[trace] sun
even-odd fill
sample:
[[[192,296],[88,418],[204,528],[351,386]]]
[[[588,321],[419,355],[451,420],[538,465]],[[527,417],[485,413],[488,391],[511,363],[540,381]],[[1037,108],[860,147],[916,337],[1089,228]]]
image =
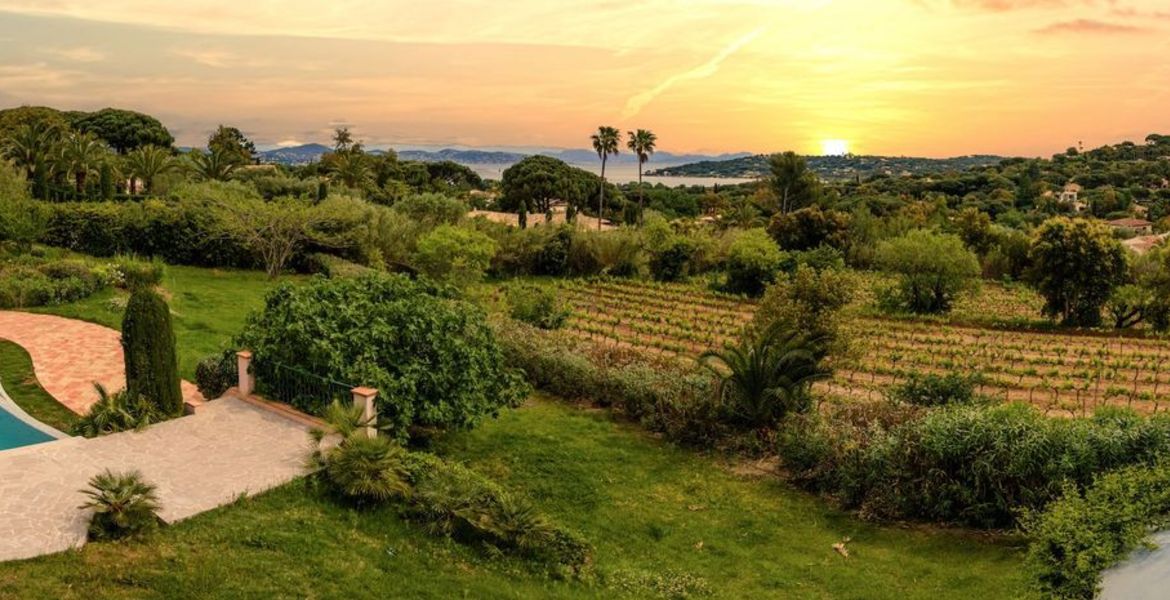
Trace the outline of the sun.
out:
[[[842,156],[849,153],[849,144],[848,140],[838,139],[826,139],[821,141],[822,155],[829,156]]]

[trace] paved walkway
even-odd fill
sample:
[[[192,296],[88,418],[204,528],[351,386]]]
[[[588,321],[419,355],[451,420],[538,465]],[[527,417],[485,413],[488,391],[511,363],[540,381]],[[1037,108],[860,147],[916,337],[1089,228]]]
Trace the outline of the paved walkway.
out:
[[[10,311],[0,311],[0,337],[15,342],[29,352],[37,378],[44,389],[61,403],[76,413],[85,414],[98,398],[93,383],[102,383],[111,393],[125,387],[123,358],[119,332],[100,325],[56,316]],[[190,400],[201,401],[202,397],[193,384],[183,381],[183,396]]]
[[[0,561],[32,557],[79,547],[85,543],[88,515],[78,508],[85,499],[81,492],[90,477],[109,467],[116,471],[136,469],[158,487],[163,521],[174,522],[231,502],[243,494],[255,494],[292,480],[303,472],[303,463],[308,447],[308,425],[248,402],[230,396],[205,404],[196,414],[161,423],[141,432],[126,432],[94,439],[70,438],[0,452]]]

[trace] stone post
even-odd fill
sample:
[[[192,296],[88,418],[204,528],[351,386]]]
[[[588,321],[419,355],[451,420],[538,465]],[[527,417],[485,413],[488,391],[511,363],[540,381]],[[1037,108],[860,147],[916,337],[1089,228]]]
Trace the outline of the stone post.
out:
[[[353,399],[354,405],[361,408],[363,421],[367,421],[366,433],[367,437],[372,438],[377,437],[375,400],[378,390],[367,387],[358,387],[352,389]]]
[[[253,355],[249,350],[242,350],[237,353],[238,385],[239,394],[246,398],[254,392],[255,388],[255,377],[250,371],[250,366]]]

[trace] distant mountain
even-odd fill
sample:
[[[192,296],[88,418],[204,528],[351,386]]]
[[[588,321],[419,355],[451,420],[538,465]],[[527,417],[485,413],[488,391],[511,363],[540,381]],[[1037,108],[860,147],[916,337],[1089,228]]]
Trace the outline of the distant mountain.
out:
[[[262,162],[290,165],[302,165],[316,161],[325,153],[331,151],[331,147],[316,143],[301,145],[258,152]]]
[[[477,164],[513,164],[523,159],[527,155],[511,152],[489,151],[471,149],[467,150],[451,149],[444,149],[437,151],[413,150],[401,150],[397,153],[400,160],[411,160],[427,162],[450,161],[466,165]]]
[[[976,155],[939,159],[915,157],[898,157],[855,155],[838,156],[806,156],[810,168],[823,179],[834,180],[864,177],[877,174],[896,175],[917,175],[997,165],[1006,157],[990,155]],[[751,155],[727,160],[708,160],[655,169],[648,175],[663,176],[755,178],[768,175],[768,155]]]

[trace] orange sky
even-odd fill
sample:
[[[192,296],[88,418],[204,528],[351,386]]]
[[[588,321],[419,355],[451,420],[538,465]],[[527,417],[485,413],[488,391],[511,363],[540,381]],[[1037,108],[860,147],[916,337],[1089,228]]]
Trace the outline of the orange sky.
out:
[[[0,106],[37,103],[85,110],[113,104],[149,112],[162,118],[182,144],[198,145],[218,122],[237,125],[263,145],[326,140],[332,127],[344,122],[370,145],[587,146],[589,133],[599,124],[654,129],[664,150],[680,151],[820,151],[822,139],[848,139],[852,152],[935,156],[977,153],[1047,155],[1082,141],[1088,146],[1170,132],[1170,2],[1162,0],[463,0],[412,2],[365,0],[189,0],[163,3],[144,0],[0,0]]]

